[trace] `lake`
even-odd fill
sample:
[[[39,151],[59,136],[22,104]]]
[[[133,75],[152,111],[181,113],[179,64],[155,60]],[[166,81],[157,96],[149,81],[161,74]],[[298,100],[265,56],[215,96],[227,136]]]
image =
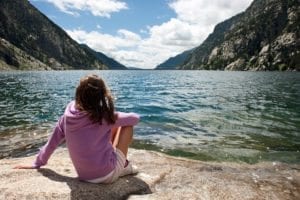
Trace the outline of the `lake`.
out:
[[[135,129],[135,138],[134,147],[155,150],[178,156],[182,156],[202,160],[243,162],[252,163],[263,161],[278,161],[290,163],[300,163],[300,72],[237,72],[215,71],[174,71],[135,70],[131,71],[66,71],[0,72],[0,157],[23,155],[27,153],[35,152],[47,139],[59,116],[63,114],[66,104],[74,98],[75,90],[80,77],[94,72],[104,78],[114,97],[117,110],[127,112],[135,112],[141,115],[141,121]]]

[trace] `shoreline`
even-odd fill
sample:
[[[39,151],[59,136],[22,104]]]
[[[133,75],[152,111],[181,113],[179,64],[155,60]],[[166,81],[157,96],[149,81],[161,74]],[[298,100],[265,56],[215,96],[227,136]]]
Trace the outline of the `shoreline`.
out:
[[[81,182],[76,179],[76,174],[68,155],[67,148],[60,147],[54,152],[47,165],[38,170],[20,170],[12,169],[12,167],[18,164],[30,164],[36,155],[25,157],[0,159],[0,165],[1,169],[0,176],[0,199],[39,199],[41,194],[46,199],[123,199],[129,197],[129,199],[230,199],[300,199],[300,164],[292,164],[265,162],[255,164],[227,163],[206,162],[175,157],[152,151],[132,149],[129,150],[129,158],[139,169],[139,173],[135,176],[128,176],[121,178],[116,182],[110,185],[93,184]]]
[[[248,164],[252,165],[262,163],[264,162],[292,164],[300,164],[297,158],[300,156],[300,152],[297,151],[293,152],[289,152],[291,155],[284,159],[276,154],[286,153],[283,155],[287,156],[286,152],[280,152],[282,151],[268,153],[270,152],[259,151],[255,154],[244,155],[244,154],[231,155],[226,153],[222,154],[219,152],[223,149],[213,149],[210,152],[209,149],[202,149],[202,151],[197,152],[190,150],[187,148],[167,148],[156,144],[149,140],[141,140],[135,139],[131,146],[132,149],[141,150],[152,151],[164,154],[164,155],[179,158],[183,158],[197,161],[222,163],[224,162],[231,163],[244,164]],[[49,131],[47,134],[35,133],[31,133],[28,135],[24,134],[18,137],[14,144],[12,144],[5,142],[0,143],[0,160],[5,159],[25,157],[34,155],[38,153],[40,147],[41,147],[46,143],[49,136]],[[5,137],[2,137],[3,141],[8,140],[12,140]],[[33,144],[31,137],[36,137]],[[65,143],[59,146],[61,147],[65,147]],[[269,157],[268,154],[275,154]],[[248,149],[240,149],[245,151]],[[11,146],[16,147],[11,149]],[[234,147],[232,150],[236,150]],[[256,151],[254,148],[252,151]]]
[[[209,146],[203,145],[199,151],[188,146],[172,146],[174,147],[160,145],[150,140],[146,140],[135,138],[130,148],[141,150],[153,151],[180,158],[181,157],[193,160],[208,162],[214,162],[223,163],[221,162],[256,164],[263,162],[280,162],[290,164],[300,164],[300,151],[277,151],[272,148],[265,150],[257,149],[241,148],[226,146],[228,147],[214,146],[215,144]],[[52,123],[43,124],[43,128],[39,129],[35,126],[31,126],[26,128],[19,128],[11,129],[4,134],[0,135],[0,159],[22,157],[38,153],[40,147],[44,145],[47,141],[52,132],[53,127]],[[60,146],[64,147],[64,144]],[[269,142],[272,143],[273,140]]]

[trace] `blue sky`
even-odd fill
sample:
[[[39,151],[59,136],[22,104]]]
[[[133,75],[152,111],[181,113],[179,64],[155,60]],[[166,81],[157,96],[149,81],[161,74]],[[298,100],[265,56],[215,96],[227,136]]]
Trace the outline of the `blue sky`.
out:
[[[215,25],[244,10],[249,6],[252,0],[145,0],[30,0],[30,2],[49,18],[61,27],[75,40],[80,43],[85,43],[97,51],[104,53],[125,65],[130,67],[149,68],[153,68],[170,57],[197,46],[212,32]]]

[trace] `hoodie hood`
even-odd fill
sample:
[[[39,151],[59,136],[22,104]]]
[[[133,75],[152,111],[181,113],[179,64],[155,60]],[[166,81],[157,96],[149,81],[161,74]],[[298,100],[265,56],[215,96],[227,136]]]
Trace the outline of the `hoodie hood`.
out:
[[[70,131],[70,129],[72,130],[89,125],[92,123],[87,112],[78,110],[75,105],[75,101],[71,101],[67,106],[64,113],[66,124],[68,124],[68,128]]]

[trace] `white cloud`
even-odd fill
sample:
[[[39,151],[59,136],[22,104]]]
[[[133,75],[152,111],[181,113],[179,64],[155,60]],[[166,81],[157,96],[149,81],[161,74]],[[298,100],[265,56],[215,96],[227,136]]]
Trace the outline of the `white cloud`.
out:
[[[118,30],[116,35],[114,36],[96,31],[87,32],[83,30],[79,29],[73,30],[67,30],[67,33],[74,39],[80,43],[86,44],[95,50],[103,53],[119,61],[127,66],[139,67],[148,68],[152,68],[165,59],[166,59],[166,56],[173,55],[174,51],[173,52],[174,47],[171,45],[166,46],[159,41],[160,39],[159,37],[153,38],[143,39],[137,34],[124,29]],[[186,48],[179,48],[181,52]]]
[[[158,25],[154,26],[150,28],[150,35],[151,39],[156,41],[164,45],[171,46],[183,46],[189,48],[187,47],[193,46],[198,44],[191,40],[193,37],[193,29],[197,27],[192,27],[190,24],[183,22],[180,20],[173,18],[171,20],[158,26]]]
[[[153,68],[170,57],[178,54],[184,51],[200,45],[203,41],[213,29],[216,24],[229,18],[240,12],[245,10],[249,5],[252,0],[174,0],[169,5],[171,9],[173,9],[176,14],[176,18],[172,18],[168,21],[161,24],[147,27],[147,30],[141,30],[139,34],[147,35],[147,37],[143,38],[138,34],[121,28],[115,35],[110,35],[96,31],[88,32],[79,29],[73,30],[69,30],[68,33],[73,38],[81,43],[85,43],[96,50],[104,53],[109,56],[114,58],[127,66],[146,68]]]
[[[113,51],[114,52],[120,50],[118,49],[126,48],[135,47],[137,44],[141,39],[138,35],[132,32],[123,29],[119,30],[117,35],[115,36],[114,36],[96,31],[87,32],[83,30],[79,29],[74,29],[76,30],[67,30],[67,33],[74,39],[80,43],[84,43],[98,51],[100,51],[114,57]]]
[[[112,12],[118,12],[121,10],[126,9],[128,8],[126,3],[118,0],[47,0],[48,2],[53,4],[62,11],[69,14],[73,15],[78,16],[78,11],[87,11],[91,12],[94,16],[98,16],[105,17],[109,18]]]
[[[141,41],[141,37],[137,34],[130,31],[124,29],[120,29],[119,31],[118,29],[118,33],[119,37],[132,43],[133,42],[139,42]]]
[[[200,24],[206,26],[210,26],[220,22],[244,10],[249,5],[252,0],[229,0],[231,1],[225,0],[177,0],[170,3],[169,5],[176,13],[179,19],[186,22],[190,24]]]

